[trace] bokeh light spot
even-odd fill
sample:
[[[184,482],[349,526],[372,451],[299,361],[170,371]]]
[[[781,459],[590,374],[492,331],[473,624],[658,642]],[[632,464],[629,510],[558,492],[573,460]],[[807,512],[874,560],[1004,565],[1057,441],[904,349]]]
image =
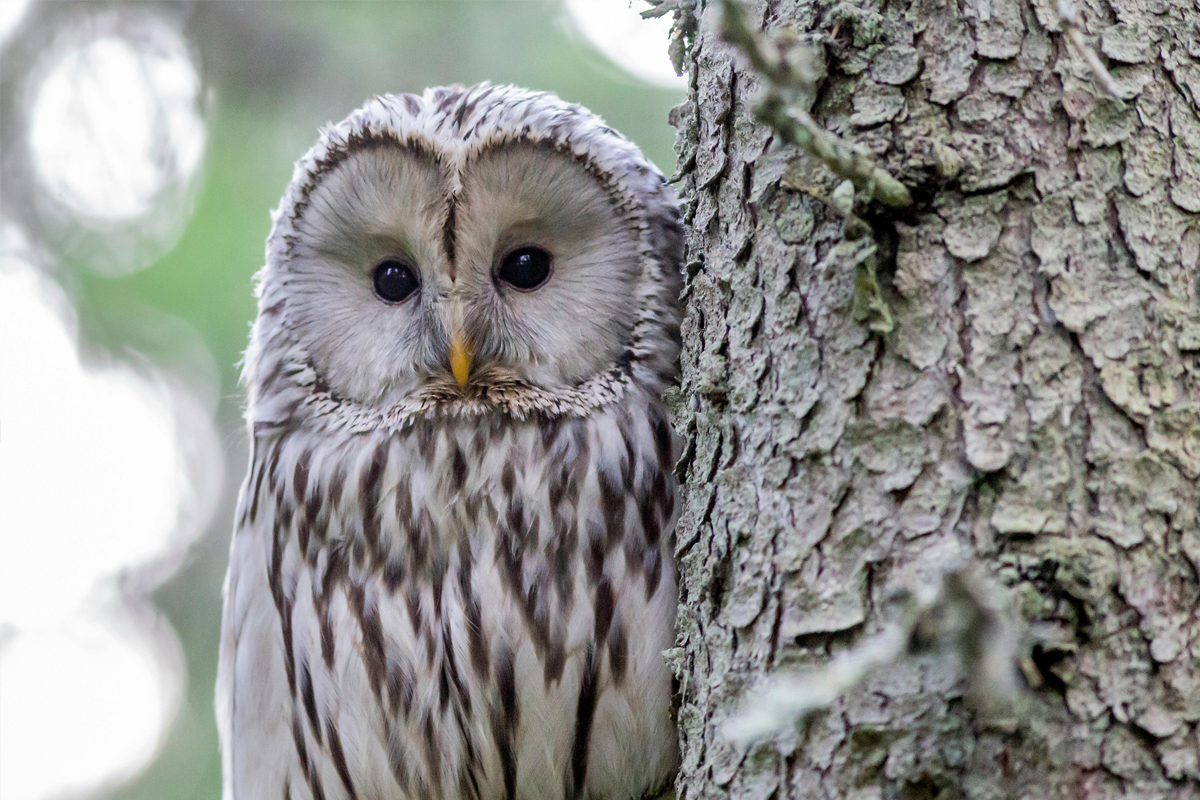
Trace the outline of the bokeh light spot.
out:
[[[565,7],[574,26],[588,41],[613,62],[637,78],[658,86],[680,89],[686,86],[686,78],[676,75],[668,54],[669,31],[672,23],[671,15],[655,18],[643,19],[640,12],[649,7],[646,3],[627,0],[565,0]]]
[[[182,667],[176,640],[166,625],[164,633],[176,657],[163,659],[163,647],[131,626],[115,625],[111,622],[79,617],[57,629],[20,635],[4,646],[0,667],[0,793],[6,800],[39,800],[112,785],[141,768],[152,757],[179,702]]]
[[[72,329],[64,324],[49,283],[31,271],[0,273],[0,368],[9,376],[38,376],[37,385],[9,385],[0,396],[0,419],[4,420],[4,446],[0,450],[0,506],[4,507],[5,524],[0,536],[0,615],[23,630],[60,622],[79,607],[100,578],[148,561],[163,548],[174,529],[184,484],[169,396],[164,389],[122,365],[87,371],[79,361]],[[70,557],[47,559],[48,548]]]
[[[197,525],[181,524],[184,510],[195,504],[180,443],[185,429],[199,424],[199,439],[212,438],[211,421],[189,416],[164,377],[149,367],[138,371],[117,362],[88,365],[80,357],[74,313],[63,291],[23,257],[0,251],[0,371],[14,378],[0,395],[4,437],[0,453],[0,506],[5,514],[0,539],[0,793],[5,800],[41,800],[117,782],[140,770],[153,757],[175,715],[184,679],[180,646],[171,627],[141,596],[173,571]],[[9,247],[19,238],[12,226],[0,226],[0,239]]]
[[[6,40],[16,28],[21,21],[29,5],[30,0],[0,0],[0,42]]]
[[[100,220],[122,221],[137,218],[152,210],[157,196],[167,186],[189,178],[198,165],[204,149],[205,126],[199,111],[200,80],[181,37],[167,25],[155,25],[134,40],[112,35],[96,38],[62,53],[37,88],[30,119],[29,139],[35,170],[48,191],[77,213]]]

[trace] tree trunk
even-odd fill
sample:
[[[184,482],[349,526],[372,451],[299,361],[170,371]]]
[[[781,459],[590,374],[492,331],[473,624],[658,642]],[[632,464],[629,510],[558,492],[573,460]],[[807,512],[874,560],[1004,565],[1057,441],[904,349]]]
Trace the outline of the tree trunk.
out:
[[[1196,296],[1200,236],[1200,14],[1188,0],[1097,0],[1079,9],[1083,31],[1125,97],[1112,99],[1065,32],[1052,0],[760,0],[748,7],[750,22],[769,31],[789,26],[823,48],[827,71],[811,110],[816,122],[866,151],[914,192],[914,208],[869,212],[883,293],[896,323],[885,335],[856,320],[854,270],[842,256],[843,222],[822,199],[838,181],[752,119],[758,79],[717,37],[714,1],[681,10],[697,28],[685,57],[693,79],[688,99],[675,113],[688,244],[682,387],[675,416],[688,444],[679,468],[686,485],[676,544],[682,573],[678,649],[672,653],[681,689],[679,798],[1199,797],[1197,723],[1200,719],[1200,523],[1200,302]],[[719,728],[763,674],[826,662],[884,627],[895,591],[934,582],[948,565],[973,560],[1012,600],[1012,615],[1037,636],[1028,661],[1029,710],[1015,726],[996,726],[966,702],[962,669],[943,653],[914,658],[878,672],[827,710],[749,749],[728,743]]]

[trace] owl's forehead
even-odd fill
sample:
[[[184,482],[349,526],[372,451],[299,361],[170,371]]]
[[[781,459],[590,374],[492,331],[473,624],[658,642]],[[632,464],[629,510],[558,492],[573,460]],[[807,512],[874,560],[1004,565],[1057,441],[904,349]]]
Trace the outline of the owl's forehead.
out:
[[[455,86],[429,88],[421,96],[410,94],[384,95],[374,98],[346,119],[348,135],[392,135],[401,140],[424,142],[444,158],[454,158],[516,140],[542,142],[570,149],[579,155],[597,161],[617,160],[618,153],[606,153],[606,148],[622,151],[637,150],[598,117],[576,104],[567,103],[551,93],[531,91],[515,87],[481,84],[471,87]]]
[[[634,205],[642,205],[647,195],[658,193],[662,175],[644,158],[639,149],[582,106],[566,102],[551,93],[485,83],[469,87],[456,86],[428,88],[422,95],[408,94],[381,95],[373,98],[336,125],[328,126],[308,154],[297,163],[290,193],[301,204],[323,177],[356,152],[379,146],[391,146],[441,167],[453,190],[460,174],[477,156],[523,143],[541,146],[571,158],[617,195],[623,195]],[[280,211],[287,212],[289,198],[285,196]]]

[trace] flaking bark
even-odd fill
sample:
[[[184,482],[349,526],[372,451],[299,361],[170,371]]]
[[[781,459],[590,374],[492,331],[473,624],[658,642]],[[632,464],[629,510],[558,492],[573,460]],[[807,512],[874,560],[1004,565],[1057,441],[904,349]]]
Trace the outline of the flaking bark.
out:
[[[782,0],[748,5],[750,23],[771,31],[788,25],[823,52],[827,71],[809,113],[819,125],[859,147],[913,192],[912,211],[867,210],[894,329],[883,336],[854,319],[854,266],[844,258],[844,222],[826,203],[838,179],[752,118],[760,80],[717,39],[714,3],[676,2],[693,85],[676,113],[681,187],[689,231],[682,388],[674,411],[688,446],[678,469],[686,484],[676,545],[682,571],[678,647],[672,654],[681,686],[679,798],[1200,797],[1200,618],[1200,299],[1196,296],[1200,240],[1200,11],[1180,0],[1075,3],[1080,31],[1121,90],[1115,99],[1068,36],[1052,0],[896,0],[890,2]],[[968,703],[959,663],[935,653],[888,667],[796,729],[747,749],[725,741],[719,728],[765,673],[826,662],[885,628],[894,592],[935,580],[947,566],[973,560],[1011,595],[1013,616],[1040,634],[1031,654],[1029,711],[1017,726],[997,726]]]

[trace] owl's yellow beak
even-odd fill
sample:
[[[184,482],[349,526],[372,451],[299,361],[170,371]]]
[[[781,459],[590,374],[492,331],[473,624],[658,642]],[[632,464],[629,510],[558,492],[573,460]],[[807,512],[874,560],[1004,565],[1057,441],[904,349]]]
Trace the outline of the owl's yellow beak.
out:
[[[451,370],[456,380],[460,386],[465,387],[468,381],[473,352],[469,344],[460,332],[455,332],[451,339],[449,355]]]

